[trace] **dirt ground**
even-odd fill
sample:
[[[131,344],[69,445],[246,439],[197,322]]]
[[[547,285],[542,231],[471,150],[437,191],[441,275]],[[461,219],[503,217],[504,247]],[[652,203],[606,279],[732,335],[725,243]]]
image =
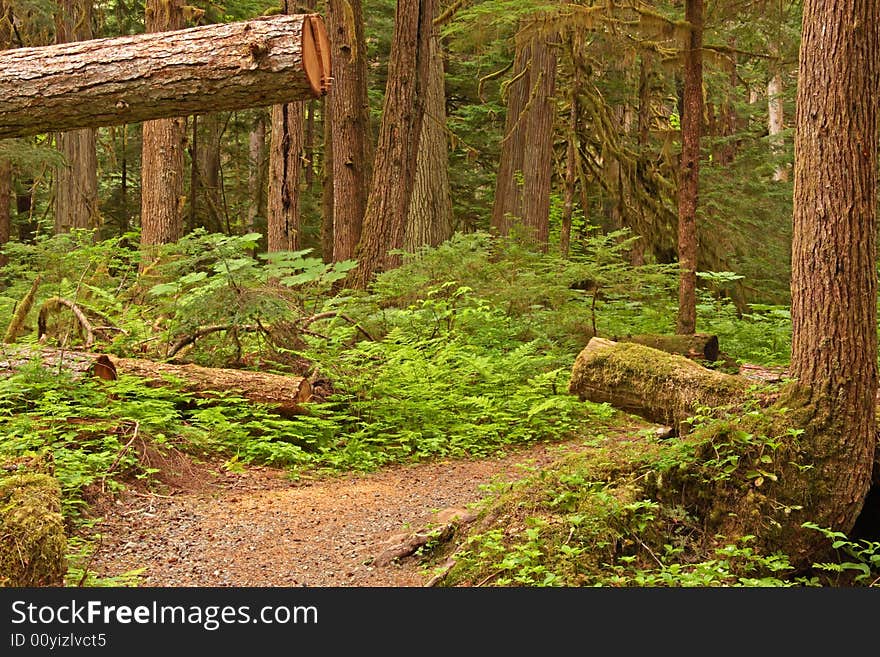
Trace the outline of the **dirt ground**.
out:
[[[101,519],[89,532],[101,537],[88,569],[99,578],[115,577],[143,568],[137,583],[143,586],[194,587],[198,586],[267,587],[298,586],[327,587],[423,587],[431,575],[416,557],[402,558],[380,568],[372,563],[395,535],[429,526],[439,511],[452,507],[465,508],[486,496],[486,485],[520,479],[531,469],[540,469],[569,451],[586,449],[582,440],[565,443],[541,444],[510,451],[503,456],[474,460],[446,460],[390,467],[371,473],[292,480],[285,471],[264,467],[249,467],[233,473],[215,464],[197,463],[181,456],[162,463],[163,486],[157,490],[131,490],[95,510]]]

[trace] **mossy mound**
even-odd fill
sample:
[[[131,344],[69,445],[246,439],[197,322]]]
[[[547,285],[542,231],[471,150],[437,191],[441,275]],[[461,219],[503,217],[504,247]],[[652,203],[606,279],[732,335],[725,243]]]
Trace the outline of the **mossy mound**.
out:
[[[66,557],[67,540],[60,508],[60,486],[57,480],[45,474],[22,474],[0,478],[0,575],[0,586],[26,587],[47,586],[62,586],[67,568]]]

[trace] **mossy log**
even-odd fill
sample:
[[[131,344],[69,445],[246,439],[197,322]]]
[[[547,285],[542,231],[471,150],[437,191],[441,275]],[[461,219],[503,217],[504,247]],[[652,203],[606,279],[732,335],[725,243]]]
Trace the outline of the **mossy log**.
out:
[[[36,360],[52,371],[67,371],[76,377],[89,376],[113,380],[123,373],[139,377],[152,386],[167,385],[170,379],[178,382],[183,390],[201,398],[212,398],[224,393],[239,395],[253,402],[267,405],[281,415],[292,415],[302,412],[302,404],[311,398],[311,385],[307,378],[246,370],[204,367],[193,364],[172,364],[140,359],[110,357],[104,354],[46,348],[37,350],[6,346],[0,353],[0,375],[11,374]]]
[[[56,479],[46,474],[24,474],[10,476],[0,479],[0,571],[0,586],[17,587],[63,586],[67,567],[66,559],[67,543],[60,503],[61,496],[60,485]]]
[[[710,370],[685,357],[634,343],[617,342],[593,337],[575,360],[568,390],[582,399],[600,403],[606,402],[617,408],[640,416],[650,421],[674,427],[680,433],[688,430],[685,420],[695,414],[698,408],[727,406],[745,400],[751,382],[741,377]]]
[[[673,335],[649,334],[621,337],[616,340],[622,342],[628,342],[640,344],[670,353],[682,355],[692,359],[704,360],[712,362],[717,360],[719,356],[719,342],[716,335],[697,333],[690,335]]]

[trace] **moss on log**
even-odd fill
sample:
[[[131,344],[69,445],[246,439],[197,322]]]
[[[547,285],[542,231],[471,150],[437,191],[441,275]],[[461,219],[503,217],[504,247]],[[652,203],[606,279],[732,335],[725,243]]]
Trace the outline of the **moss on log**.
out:
[[[649,334],[621,337],[616,340],[620,342],[628,342],[640,344],[670,353],[682,355],[692,359],[700,359],[708,361],[716,361],[719,356],[719,342],[717,336],[709,334],[698,333],[690,335],[673,335]]]
[[[619,409],[641,416],[650,421],[671,426],[680,432],[687,430],[686,419],[694,415],[700,407],[723,407],[743,401],[752,382],[737,376],[710,370],[685,357],[634,343],[620,343],[600,338],[592,338],[576,359],[569,382],[569,392],[578,395],[580,399],[601,403],[606,402]]]
[[[26,474],[8,476],[0,480],[0,556],[0,586],[25,587],[48,586],[63,586],[67,568],[66,559],[67,541],[60,509],[61,488],[57,480],[45,474]]]

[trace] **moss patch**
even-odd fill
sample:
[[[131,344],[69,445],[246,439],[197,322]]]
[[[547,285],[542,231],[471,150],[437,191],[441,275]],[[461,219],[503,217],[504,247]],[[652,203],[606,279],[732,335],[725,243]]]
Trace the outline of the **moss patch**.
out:
[[[67,543],[62,516],[60,512],[60,487],[57,480],[45,474],[23,474],[0,478],[0,558],[0,585],[20,587],[49,586],[63,586],[66,569],[66,553]]]

